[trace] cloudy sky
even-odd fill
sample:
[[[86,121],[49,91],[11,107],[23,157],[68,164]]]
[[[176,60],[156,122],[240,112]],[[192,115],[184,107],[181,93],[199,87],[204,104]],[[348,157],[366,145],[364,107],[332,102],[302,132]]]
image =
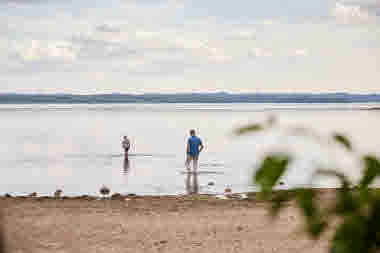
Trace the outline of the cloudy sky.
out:
[[[361,93],[380,92],[380,0],[264,0],[120,0],[0,0],[0,92],[85,93],[101,93],[120,92],[124,93],[217,91],[240,92],[332,92],[341,91]]]

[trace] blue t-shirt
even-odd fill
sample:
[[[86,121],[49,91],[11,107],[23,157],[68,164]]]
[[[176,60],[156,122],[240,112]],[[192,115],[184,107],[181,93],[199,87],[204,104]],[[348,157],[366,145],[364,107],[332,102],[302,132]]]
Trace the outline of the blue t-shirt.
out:
[[[200,138],[196,136],[191,136],[188,140],[189,148],[189,150],[188,154],[192,156],[198,156],[199,154],[199,146],[202,145],[202,142]]]

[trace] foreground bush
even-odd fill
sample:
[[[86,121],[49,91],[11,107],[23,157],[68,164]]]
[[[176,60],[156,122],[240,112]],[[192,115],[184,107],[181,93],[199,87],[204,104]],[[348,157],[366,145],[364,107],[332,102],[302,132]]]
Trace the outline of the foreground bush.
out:
[[[337,171],[338,170],[320,169],[316,170],[316,175],[322,175],[339,178],[340,186],[336,191],[336,197],[333,204],[326,206],[319,202],[317,190],[310,188],[297,188],[290,191],[275,191],[274,188],[278,184],[280,179],[284,174],[293,158],[291,154],[285,153],[273,153],[269,154],[265,157],[256,171],[253,180],[260,188],[262,197],[271,203],[271,213],[275,218],[283,207],[286,201],[294,200],[302,212],[305,218],[305,224],[307,233],[314,239],[319,239],[329,226],[332,220],[336,220],[340,223],[335,227],[335,232],[332,238],[330,249],[330,253],[356,253],[375,252],[380,250],[380,193],[375,189],[369,187],[380,174],[380,161],[373,155],[365,155],[361,158],[363,161],[363,172],[358,184],[354,185],[344,174]],[[238,129],[236,133],[239,135],[265,130],[274,126],[273,119],[265,124],[253,124]],[[347,151],[352,151],[352,144],[346,137],[340,134],[333,134],[332,139],[338,143],[342,144]]]

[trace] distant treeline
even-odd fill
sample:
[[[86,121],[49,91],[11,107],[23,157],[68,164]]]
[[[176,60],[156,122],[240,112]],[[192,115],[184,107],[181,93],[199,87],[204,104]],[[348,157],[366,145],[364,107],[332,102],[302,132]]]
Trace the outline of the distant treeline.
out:
[[[61,94],[28,94],[6,93],[0,94],[0,104],[26,104],[41,103],[64,104],[72,104],[77,103],[88,104],[111,103],[353,103],[376,102],[380,102],[380,94],[360,94],[338,93],[323,93],[319,94],[297,93],[245,93],[235,94],[221,92],[217,93],[187,93],[165,94],[156,94],[150,93],[138,95],[126,94],[107,94],[85,95]]]

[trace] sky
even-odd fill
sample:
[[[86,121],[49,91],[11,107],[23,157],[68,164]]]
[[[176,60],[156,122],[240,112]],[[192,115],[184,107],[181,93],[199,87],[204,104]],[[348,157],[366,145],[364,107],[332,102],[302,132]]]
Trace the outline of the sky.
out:
[[[77,94],[116,93],[233,92],[310,92],[314,93],[329,92],[380,93],[380,0],[267,0],[263,1],[251,0],[84,0],[0,0],[0,92],[39,93],[73,93]]]

